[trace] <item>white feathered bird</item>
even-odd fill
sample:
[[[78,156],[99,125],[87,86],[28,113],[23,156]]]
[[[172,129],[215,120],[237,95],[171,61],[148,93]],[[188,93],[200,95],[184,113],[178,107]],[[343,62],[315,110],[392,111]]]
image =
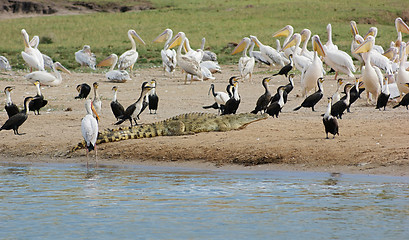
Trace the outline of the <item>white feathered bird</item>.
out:
[[[95,159],[97,164],[97,152],[96,143],[98,135],[98,123],[97,118],[99,121],[99,117],[96,112],[91,100],[87,99],[85,103],[86,115],[82,118],[81,125],[81,129],[82,135],[86,144],[87,167],[88,169],[88,155],[91,150],[95,150]],[[96,118],[94,118],[93,113],[95,114]]]

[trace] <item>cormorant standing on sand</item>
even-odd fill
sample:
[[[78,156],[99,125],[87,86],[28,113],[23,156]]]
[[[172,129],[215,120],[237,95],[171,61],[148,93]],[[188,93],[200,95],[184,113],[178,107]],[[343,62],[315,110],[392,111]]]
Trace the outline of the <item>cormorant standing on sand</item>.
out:
[[[293,55],[291,54],[290,53],[289,58],[290,63],[289,63],[283,67],[282,67],[278,73],[274,74],[273,75],[273,76],[280,75],[285,75],[287,78],[288,73],[292,70],[293,66]]]
[[[323,96],[323,91],[322,84],[324,80],[321,76],[317,81],[318,89],[319,87],[318,91],[317,91],[306,98],[299,107],[297,107],[293,110],[295,111],[299,110],[302,107],[308,108],[311,107],[313,112],[314,110],[315,112],[314,107],[319,101],[320,101]]]
[[[110,104],[111,108],[112,111],[116,119],[119,120],[119,117],[123,115],[125,111],[123,106],[122,105],[122,104],[117,101],[117,90],[118,90],[117,86],[115,86],[112,88],[113,94],[113,98]]]
[[[37,89],[37,93],[35,97],[29,102],[29,110],[34,112],[35,115],[36,113],[37,110],[37,115],[40,115],[39,110],[46,105],[47,105],[48,101],[44,99],[44,97],[41,92],[40,86],[40,82],[38,80],[34,82],[34,86],[35,85]]]
[[[6,95],[6,100],[5,109],[9,118],[16,114],[20,112],[20,111],[16,104],[13,103],[11,99],[11,92],[13,89],[14,88],[9,86],[5,88],[4,91]]]
[[[0,131],[3,130],[9,130],[13,129],[15,135],[23,135],[18,132],[18,128],[27,120],[28,116],[27,114],[28,110],[29,101],[30,101],[34,98],[30,97],[26,97],[24,100],[24,109],[20,112],[14,115],[7,120],[0,129]]]
[[[86,99],[89,94],[91,90],[91,87],[86,83],[81,84],[77,85],[76,90],[78,91],[79,95],[74,98],[76,99]]]
[[[150,114],[152,114],[152,110],[156,111],[155,112],[154,114],[156,114],[158,106],[159,98],[156,93],[156,80],[152,79],[151,84],[152,88],[150,92],[149,93],[148,98],[148,102],[149,106]]]
[[[262,86],[264,87],[265,91],[258,99],[256,103],[256,107],[255,108],[251,113],[256,114],[261,111],[261,112],[265,112],[265,111],[267,107],[270,102],[272,94],[271,93],[268,88],[268,82],[272,79],[269,77],[265,77],[262,81]]]
[[[328,105],[325,115],[324,113],[323,122],[325,128],[326,136],[327,140],[329,138],[327,133],[329,133],[333,134],[333,138],[335,138],[335,135],[339,135],[338,128],[338,122],[336,118],[329,113],[331,113],[332,101],[332,97],[328,98]]]

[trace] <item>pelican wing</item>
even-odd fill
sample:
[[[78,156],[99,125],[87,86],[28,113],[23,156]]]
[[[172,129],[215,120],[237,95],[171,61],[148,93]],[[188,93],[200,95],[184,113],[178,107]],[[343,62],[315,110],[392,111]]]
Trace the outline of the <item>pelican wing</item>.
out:
[[[381,54],[377,51],[372,50],[369,52],[370,56],[370,61],[373,66],[376,66],[390,75],[393,74],[392,63],[389,59]]]
[[[56,81],[56,77],[50,73],[43,71],[35,71],[26,75],[25,76],[26,80],[33,83],[38,80],[43,85],[49,85],[53,82]]]
[[[328,50],[328,49],[325,51],[326,55],[324,58],[325,63],[327,64],[335,70],[340,71],[346,74],[351,77],[355,76],[351,73],[356,71],[354,64],[353,66],[353,61],[351,57],[345,52],[340,50]]]
[[[254,68],[255,62],[255,61],[254,57],[241,57],[239,60],[239,68],[241,75],[243,78],[252,73]]]
[[[11,66],[10,66],[9,62],[6,57],[2,56],[0,56],[0,69],[3,69],[9,71],[7,70],[11,70]]]
[[[114,82],[126,82],[127,80],[131,80],[131,79],[127,71],[123,70],[111,70],[113,71],[108,71],[106,74],[106,78],[111,81]]]
[[[138,58],[138,52],[137,52],[133,50],[129,50],[125,52],[119,57],[118,64],[118,68],[121,70],[123,70],[134,65]]]
[[[167,49],[165,50],[161,50],[161,54],[163,65],[166,71],[169,72],[173,72],[176,67],[177,62],[176,57],[176,52],[174,49],[170,50],[171,49]]]
[[[181,56],[179,59],[178,63],[181,68],[188,73],[194,75],[198,75],[199,71],[201,71],[199,63],[194,58],[186,56]]]
[[[211,61],[204,61],[200,63],[200,64],[201,67],[205,67],[210,70],[211,73],[221,72],[221,68],[217,62]]]
[[[22,51],[21,53],[24,60],[30,67],[37,69],[41,71],[44,70],[44,64],[41,68],[41,64],[39,60],[34,53],[31,48],[31,50],[27,51],[28,52]]]

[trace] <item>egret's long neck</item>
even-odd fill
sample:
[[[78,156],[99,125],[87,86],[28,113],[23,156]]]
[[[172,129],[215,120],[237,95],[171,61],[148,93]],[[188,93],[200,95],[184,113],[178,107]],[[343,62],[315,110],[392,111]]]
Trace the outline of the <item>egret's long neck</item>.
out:
[[[5,90],[7,91],[5,91],[6,97],[6,105],[11,105],[12,104],[11,95],[10,91]]]

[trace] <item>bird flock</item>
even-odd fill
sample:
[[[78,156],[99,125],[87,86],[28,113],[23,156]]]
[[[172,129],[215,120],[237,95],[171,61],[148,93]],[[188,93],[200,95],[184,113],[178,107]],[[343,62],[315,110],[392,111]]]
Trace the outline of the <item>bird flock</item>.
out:
[[[294,33],[293,27],[288,25],[273,34],[274,38],[285,37],[282,47],[278,39],[276,48],[264,44],[254,35],[244,37],[231,54],[243,53],[238,62],[238,75],[230,77],[225,91],[215,91],[215,84],[210,84],[209,95],[212,94],[215,102],[211,105],[203,106],[204,109],[217,109],[219,114],[235,114],[240,106],[239,81],[253,81],[253,71],[256,63],[277,72],[270,76],[263,78],[261,82],[264,92],[256,101],[252,114],[265,113],[277,118],[286,103],[288,96],[295,86],[293,81],[299,71],[302,102],[294,111],[304,108],[310,108],[315,111],[314,107],[324,96],[323,86],[325,71],[324,64],[334,71],[338,89],[329,97],[326,112],[322,115],[327,139],[329,134],[339,135],[337,119],[341,119],[345,111],[350,112],[350,107],[365,90],[368,104],[376,104],[376,109],[385,109],[389,99],[400,97],[400,102],[393,107],[405,106],[408,110],[409,100],[409,66],[407,59],[409,51],[408,44],[403,41],[402,34],[409,34],[409,27],[400,17],[395,22],[397,37],[386,50],[375,44],[378,29],[372,26],[365,35],[360,36],[355,21],[350,22],[352,37],[350,54],[339,49],[332,41],[332,24],[327,25],[328,41],[323,44],[318,35],[311,36],[310,29],[304,29],[299,33]],[[0,130],[13,130],[15,135],[19,135],[18,128],[26,121],[29,110],[39,115],[41,110],[48,102],[42,94],[40,86],[59,86],[63,80],[60,71],[70,74],[70,71],[47,55],[42,54],[38,48],[40,41],[37,35],[30,40],[26,29],[21,30],[24,47],[21,55],[31,71],[24,78],[36,87],[36,96],[24,98],[24,107],[21,111],[11,100],[11,93],[14,87],[8,85],[4,90],[6,97],[5,109],[9,117]],[[171,29],[166,29],[152,41],[156,43],[164,43],[164,48],[160,51],[164,76],[171,78],[178,67],[185,73],[184,82],[196,80],[215,80],[214,74],[222,71],[217,61],[217,55],[210,51],[204,50],[205,38],[203,38],[201,48],[194,51],[190,46],[189,40],[184,32],[179,32],[174,37]],[[136,42],[145,45],[144,40],[132,29],[126,32],[132,47],[119,56],[113,53],[98,63],[88,44],[74,54],[76,61],[83,67],[88,67],[94,70],[98,67],[110,66],[105,76],[110,82],[121,83],[131,80],[131,74],[139,55],[136,49]],[[128,120],[131,126],[137,123],[141,114],[147,107],[156,114],[160,97],[156,94],[157,82],[154,78],[151,82],[143,82],[139,96],[135,101],[125,109],[117,100],[117,85],[112,88],[113,97],[110,105],[118,126]],[[74,99],[85,99],[86,114],[81,123],[82,135],[87,144],[87,158],[89,151],[97,149],[95,145],[98,132],[98,123],[102,106],[98,91],[99,82],[95,82],[92,87],[85,83],[76,86],[78,94]],[[269,90],[268,83],[276,77],[288,77],[289,84],[278,87],[274,93]],[[346,83],[343,89],[344,97],[339,95],[345,80],[337,77],[340,72],[355,80],[354,83]],[[10,64],[4,56],[0,56],[0,68],[7,71],[11,70]],[[356,70],[352,57],[360,63],[361,76],[355,76]],[[310,38],[312,43],[312,51],[307,49]],[[93,99],[87,99],[92,89],[94,94]],[[254,51],[255,46],[260,51]],[[53,72],[46,72],[48,68]]]

